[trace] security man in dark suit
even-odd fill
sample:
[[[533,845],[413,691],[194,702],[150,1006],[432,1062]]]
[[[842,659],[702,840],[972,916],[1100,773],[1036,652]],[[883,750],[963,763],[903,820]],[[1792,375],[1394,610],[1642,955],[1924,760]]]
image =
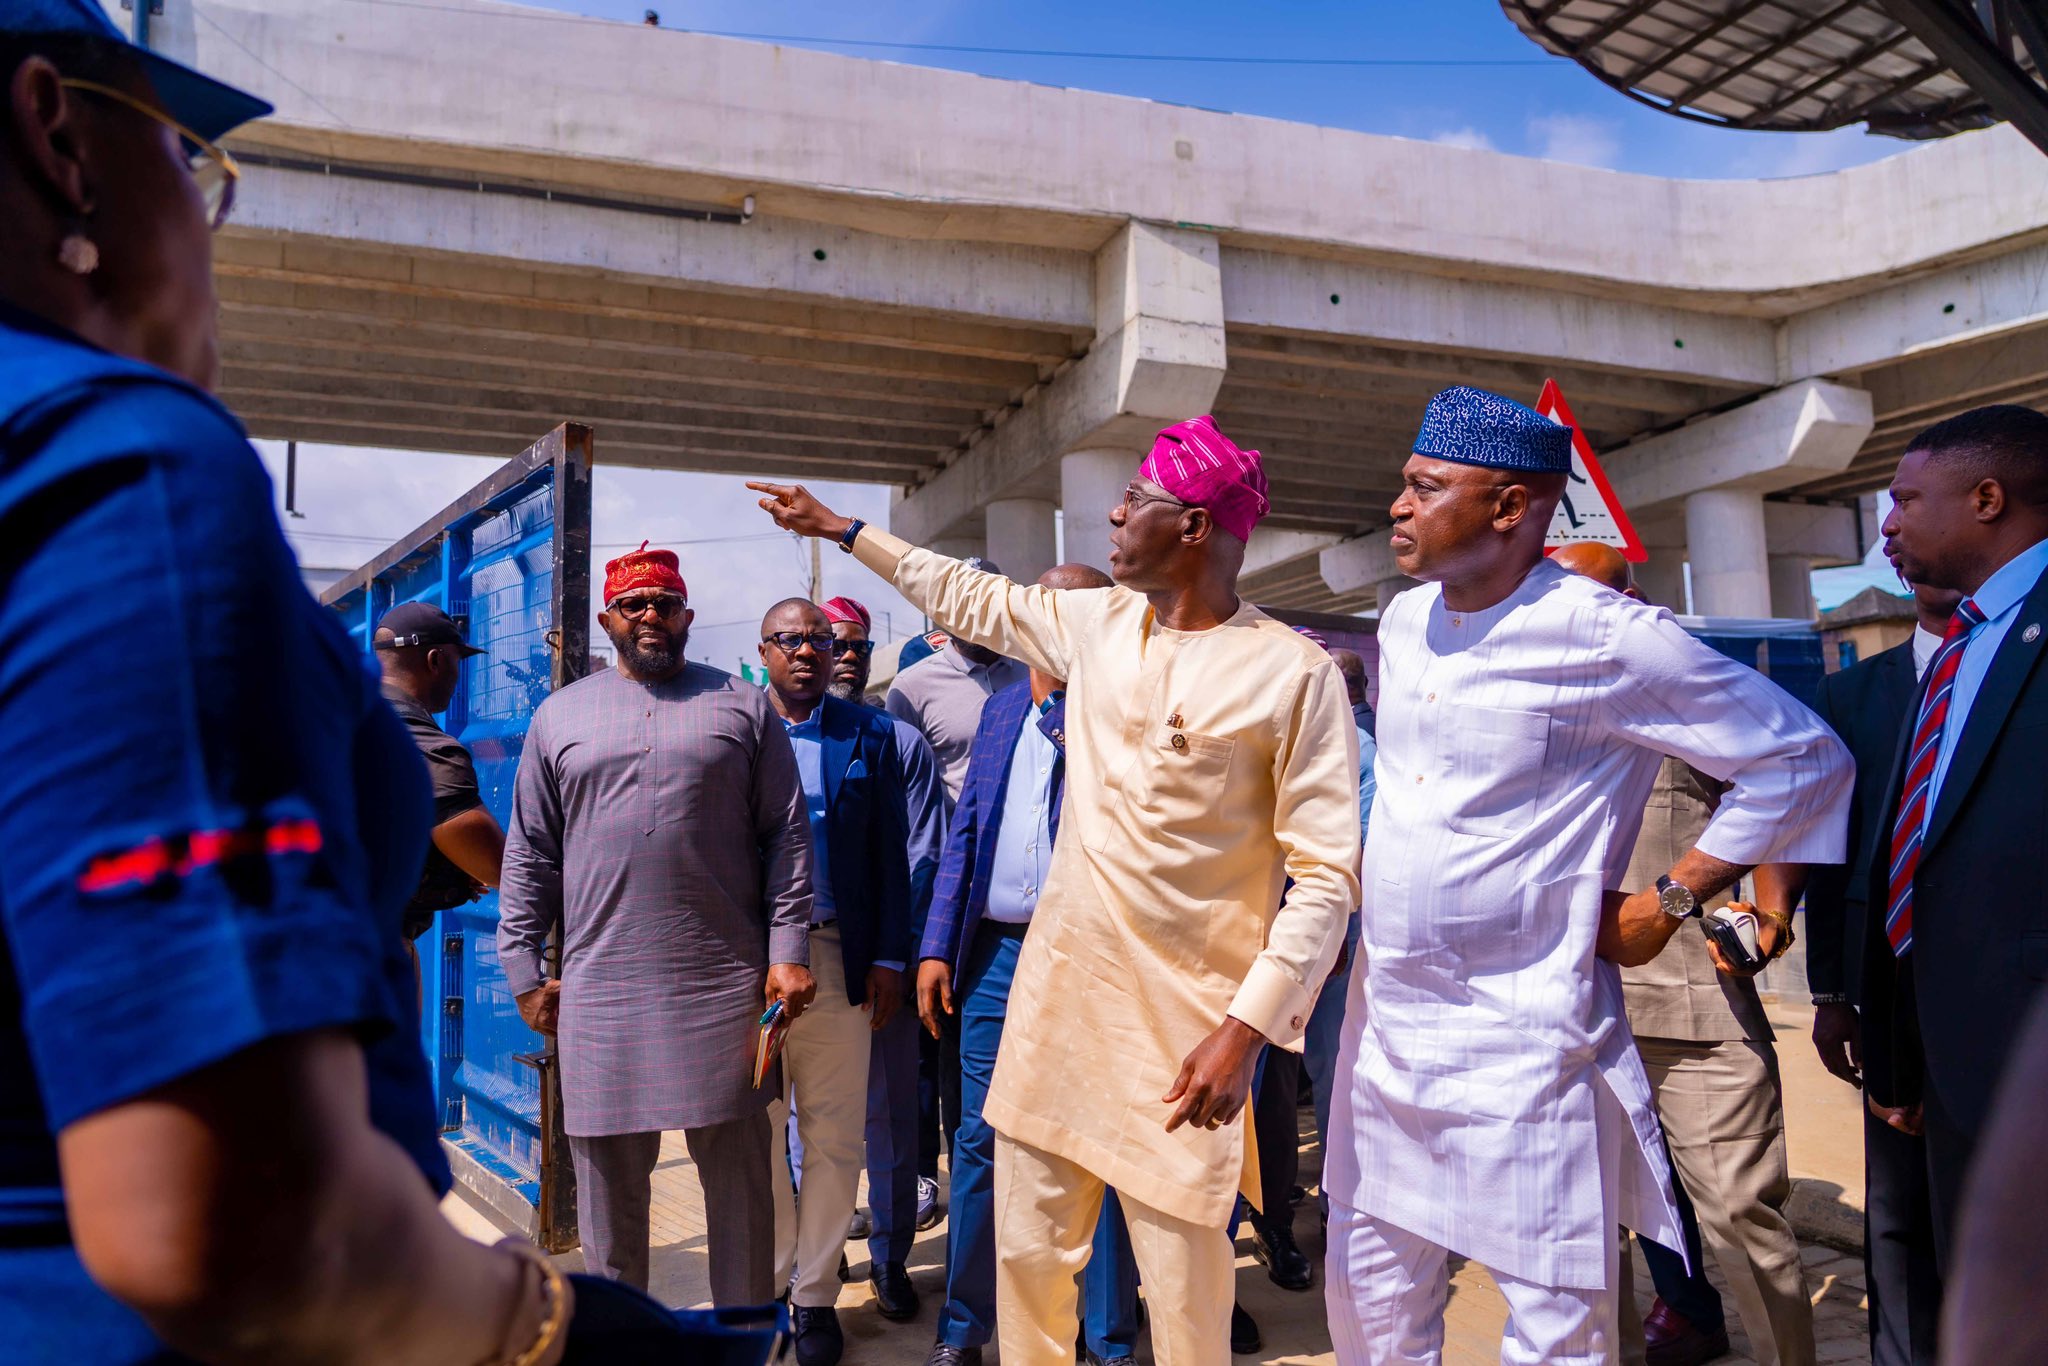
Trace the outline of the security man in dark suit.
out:
[[[1893,757],[1913,708],[1920,676],[1935,655],[1962,593],[1923,585],[1913,588],[1919,623],[1911,640],[1824,679],[1815,707],[1857,759],[1857,777],[1847,841],[1848,863],[1815,868],[1806,894],[1807,972],[1815,1009],[1813,1041],[1826,1068],[1849,1084],[1861,1087],[1862,1033],[1859,1015],[1873,843],[1890,802]],[[1935,1359],[1941,1298],[1934,1262],[1924,1142],[1866,1111],[1865,1264],[1873,1366],[1930,1366]]]
[[[2048,733],[2048,672],[2040,667],[2048,624],[2048,417],[2030,408],[2001,404],[1971,411],[1922,431],[1909,445],[1890,486],[1894,505],[1882,528],[1888,554],[1907,581],[1956,590],[1965,595],[1925,674],[1907,731],[1895,754],[1868,873],[1870,904],[1863,939],[1863,1062],[1867,1103],[1873,1113],[1900,1131],[1925,1135],[1936,1262],[1945,1277],[1963,1182],[2005,1063],[2048,966]]]

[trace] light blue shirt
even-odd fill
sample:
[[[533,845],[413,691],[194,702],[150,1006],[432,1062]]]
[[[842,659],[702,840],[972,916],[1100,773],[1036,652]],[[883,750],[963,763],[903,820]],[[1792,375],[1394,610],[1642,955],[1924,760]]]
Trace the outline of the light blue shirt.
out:
[[[802,723],[784,722],[795,756],[804,796],[813,849],[813,925],[836,917],[836,907],[831,884],[826,798],[822,772],[822,704]]]
[[[2001,645],[2019,615],[2020,606],[2048,568],[2048,540],[2039,541],[1992,574],[1971,597],[1986,619],[1970,633],[1961,655],[1931,781],[1923,826],[1932,818],[1944,780],[1970,712]]]
[[[1372,735],[1360,727],[1357,732],[1360,750],[1359,809],[1362,838],[1368,832],[1371,809],[1376,793],[1376,780],[1374,771],[1376,756],[1376,743]],[[1345,938],[1347,946],[1355,948],[1360,936],[1361,925],[1360,912],[1355,909],[1348,919]],[[1339,983],[1325,989],[1343,993],[1343,984]]]
[[[1034,709],[1022,727],[1014,747],[1005,789],[1003,813],[993,850],[985,919],[1003,923],[1025,923],[1030,921],[1050,867],[1053,843],[1051,827],[1051,778],[1058,750],[1037,724],[1039,713]]]

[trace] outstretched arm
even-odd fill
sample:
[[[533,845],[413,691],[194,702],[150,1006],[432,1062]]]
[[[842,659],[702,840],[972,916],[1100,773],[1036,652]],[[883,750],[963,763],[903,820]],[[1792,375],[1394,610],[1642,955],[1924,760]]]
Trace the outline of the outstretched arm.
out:
[[[1057,590],[1016,584],[1000,575],[972,570],[958,560],[917,548],[881,529],[863,526],[851,551],[864,565],[890,581],[910,601],[952,635],[1019,660],[1054,677],[1068,678],[1074,643],[1108,590]],[[749,482],[746,487],[764,495],[759,504],[782,529],[806,536],[841,542],[853,522],[823,505],[802,486]]]

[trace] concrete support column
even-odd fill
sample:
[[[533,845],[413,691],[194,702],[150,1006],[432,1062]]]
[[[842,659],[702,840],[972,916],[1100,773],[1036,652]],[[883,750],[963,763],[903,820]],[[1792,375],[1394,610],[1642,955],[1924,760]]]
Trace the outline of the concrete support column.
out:
[[[1767,557],[1772,617],[1812,620],[1816,615],[1811,586],[1812,561],[1804,555],[1772,554]]]
[[[1396,575],[1378,581],[1374,586],[1377,610],[1383,615],[1395,596],[1411,588],[1419,586],[1419,581],[1403,576]]]
[[[1061,505],[1064,521],[1065,559],[1109,570],[1109,514],[1121,501],[1123,490],[1135,475],[1141,457],[1137,451],[1111,448],[1074,450],[1060,457]]]
[[[1771,616],[1771,579],[1768,562],[1764,505],[1761,493],[1723,488],[1691,493],[1684,501],[1694,612],[1703,616],[1758,618]]]
[[[1033,583],[1056,563],[1056,505],[1050,500],[1019,498],[992,501],[986,508],[987,554],[1015,583]]]
[[[1667,608],[1678,615],[1687,611],[1684,575],[1686,551],[1683,546],[1653,546],[1648,547],[1648,561],[1632,566],[1637,587],[1653,604]]]
[[[984,553],[984,546],[981,540],[968,536],[946,536],[934,539],[927,547],[936,553],[957,559],[963,559]]]

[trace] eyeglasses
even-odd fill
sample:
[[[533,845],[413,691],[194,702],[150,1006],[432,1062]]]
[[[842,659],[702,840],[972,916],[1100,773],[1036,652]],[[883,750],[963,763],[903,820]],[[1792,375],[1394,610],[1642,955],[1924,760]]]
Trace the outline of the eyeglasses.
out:
[[[806,645],[810,646],[816,654],[825,655],[832,653],[836,642],[830,633],[809,634],[785,631],[773,633],[763,637],[763,643],[772,643],[786,654],[793,656]]]
[[[870,640],[844,640],[834,639],[831,646],[831,652],[835,657],[846,654],[852,654],[862,658],[871,656],[875,644]]]
[[[1147,502],[1157,502],[1180,508],[1191,506],[1178,499],[1165,495],[1149,493],[1141,489],[1135,484],[1130,484],[1123,490],[1121,505],[1128,510],[1133,509]]]
[[[652,613],[664,618],[675,617],[687,607],[687,600],[675,594],[651,594],[634,597],[621,597],[608,604],[607,610],[617,613],[630,619],[636,619]]]
[[[77,78],[60,78],[61,86],[98,95],[123,105],[176,132],[188,147],[188,170],[202,194],[210,228],[217,230],[227,219],[232,208],[240,170],[234,158],[215,143],[198,135],[169,115],[138,98],[118,89],[98,82]]]

